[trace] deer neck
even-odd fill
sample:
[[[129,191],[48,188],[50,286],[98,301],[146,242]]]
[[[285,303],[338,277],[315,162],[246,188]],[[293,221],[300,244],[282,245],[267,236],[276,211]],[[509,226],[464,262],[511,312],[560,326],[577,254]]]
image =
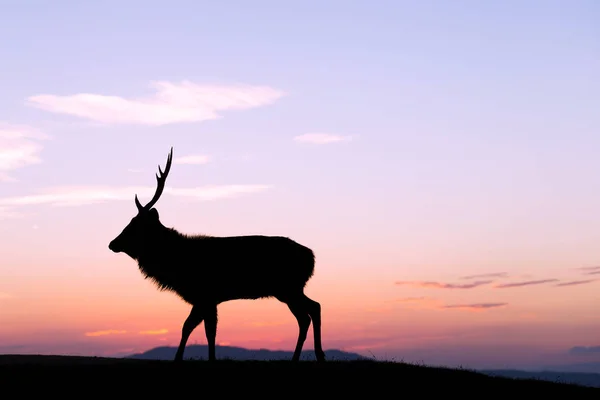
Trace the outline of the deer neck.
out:
[[[161,224],[151,236],[147,239],[143,249],[137,257],[135,257],[142,268],[150,270],[160,266],[154,264],[160,264],[164,263],[164,259],[172,252],[168,250],[173,248],[172,240],[170,230]]]

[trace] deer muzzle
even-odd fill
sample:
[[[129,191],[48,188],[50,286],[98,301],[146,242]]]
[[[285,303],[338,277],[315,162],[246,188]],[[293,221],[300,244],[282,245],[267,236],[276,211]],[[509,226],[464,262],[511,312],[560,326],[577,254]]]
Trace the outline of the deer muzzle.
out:
[[[116,238],[109,243],[108,248],[112,251],[116,253],[120,252],[121,250],[121,249]]]

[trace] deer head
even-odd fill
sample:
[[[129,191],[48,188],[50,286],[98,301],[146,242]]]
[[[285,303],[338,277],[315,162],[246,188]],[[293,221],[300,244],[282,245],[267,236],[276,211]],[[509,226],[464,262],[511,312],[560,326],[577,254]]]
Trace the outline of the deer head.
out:
[[[159,172],[156,176],[157,182],[157,186],[156,191],[152,199],[146,205],[142,206],[138,199],[137,194],[135,196],[135,203],[138,210],[138,213],[115,239],[111,241],[108,247],[112,251],[116,253],[124,252],[132,258],[137,259],[147,246],[152,245],[153,238],[156,238],[156,233],[163,227],[159,220],[159,215],[157,210],[153,207],[159,199],[164,189],[166,180],[171,167],[173,148],[170,149],[164,173],[159,164],[158,168]]]

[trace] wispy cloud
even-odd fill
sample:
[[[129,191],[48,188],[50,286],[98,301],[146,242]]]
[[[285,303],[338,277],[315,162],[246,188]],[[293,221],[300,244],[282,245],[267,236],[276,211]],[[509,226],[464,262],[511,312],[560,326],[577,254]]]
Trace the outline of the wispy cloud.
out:
[[[155,191],[155,187],[129,187],[86,186],[82,187],[60,187],[49,189],[38,194],[16,197],[0,198],[0,207],[48,204],[54,206],[75,206],[99,203],[109,201],[131,201],[135,193],[141,199],[146,197],[150,198]],[[190,188],[176,188],[166,187],[163,193],[169,196],[183,197],[201,201],[207,201],[235,197],[240,195],[260,192],[269,189],[270,185],[221,185]]]
[[[7,299],[13,297],[10,294],[2,292],[0,292],[0,300],[3,299]]]
[[[25,216],[25,214],[20,212],[18,212],[11,208],[7,207],[1,207],[0,205],[0,220],[3,220],[15,218],[20,218],[24,216]]]
[[[86,331],[85,336],[92,337],[102,336],[111,335],[124,334],[128,332],[125,330],[101,330],[103,331],[99,331],[87,332]]]
[[[490,273],[474,275],[466,276],[461,277],[460,279],[467,280],[481,278],[504,278],[508,276],[509,275],[505,272],[501,272],[497,273]]]
[[[451,304],[449,305],[445,304],[440,300],[427,297],[410,297],[406,298],[398,299],[395,301],[402,304],[404,308],[419,309],[429,309],[446,310],[451,309],[465,311],[482,311],[495,308],[503,307],[507,305],[507,303],[479,303],[457,304]]]
[[[600,271],[600,266],[590,266],[588,267],[581,267],[577,268],[578,270],[587,271]]]
[[[137,124],[155,126],[177,123],[206,121],[221,118],[219,112],[229,110],[243,110],[271,104],[285,94],[281,91],[267,86],[235,85],[220,85],[198,84],[188,81],[183,81],[178,83],[162,81],[151,82],[149,86],[155,90],[154,94],[146,97],[128,98],[88,93],[81,93],[65,96],[46,94],[35,95],[27,98],[27,104],[46,111],[80,117],[107,124]]]
[[[585,275],[596,275],[600,274],[600,266],[593,266],[589,267],[584,267],[576,268],[579,270],[583,272],[584,272]]]
[[[556,282],[559,280],[557,279],[545,279],[543,280],[535,280],[516,282],[503,284],[499,284],[494,286],[496,288],[506,288],[521,287],[525,286],[538,285],[546,283]]]
[[[448,309],[457,309],[469,311],[482,311],[490,309],[504,307],[508,305],[508,303],[476,303],[472,304],[467,304],[445,305],[441,308]]]
[[[150,330],[140,331],[139,334],[142,335],[160,335],[168,333],[168,330],[166,329],[160,329],[158,330]]]
[[[431,281],[396,281],[395,284],[398,285],[406,285],[415,287],[426,288],[451,289],[470,289],[489,284],[493,282],[492,280],[483,280],[462,284],[446,283]]]
[[[30,165],[41,163],[40,154],[42,147],[37,140],[49,139],[47,135],[38,130],[28,126],[22,125],[17,125],[0,122],[0,181],[15,181],[16,179],[8,173],[14,170]]]
[[[350,136],[345,136],[332,134],[322,133],[308,133],[294,137],[294,140],[297,142],[315,144],[327,144],[351,140],[353,138]]]
[[[179,164],[183,164],[200,165],[209,163],[211,161],[211,157],[207,155],[187,155],[189,156],[185,156],[179,157],[174,159],[174,163]]]
[[[564,286],[572,286],[590,283],[596,281],[593,279],[589,279],[587,280],[582,280],[565,282],[556,284],[555,286],[561,287]]]

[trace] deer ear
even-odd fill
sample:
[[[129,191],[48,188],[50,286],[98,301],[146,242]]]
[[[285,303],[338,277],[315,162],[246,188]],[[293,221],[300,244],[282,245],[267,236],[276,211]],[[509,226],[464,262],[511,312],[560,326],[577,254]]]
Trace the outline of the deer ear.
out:
[[[154,208],[151,208],[149,211],[149,215],[153,218],[157,220],[159,219],[159,215],[158,211]]]

